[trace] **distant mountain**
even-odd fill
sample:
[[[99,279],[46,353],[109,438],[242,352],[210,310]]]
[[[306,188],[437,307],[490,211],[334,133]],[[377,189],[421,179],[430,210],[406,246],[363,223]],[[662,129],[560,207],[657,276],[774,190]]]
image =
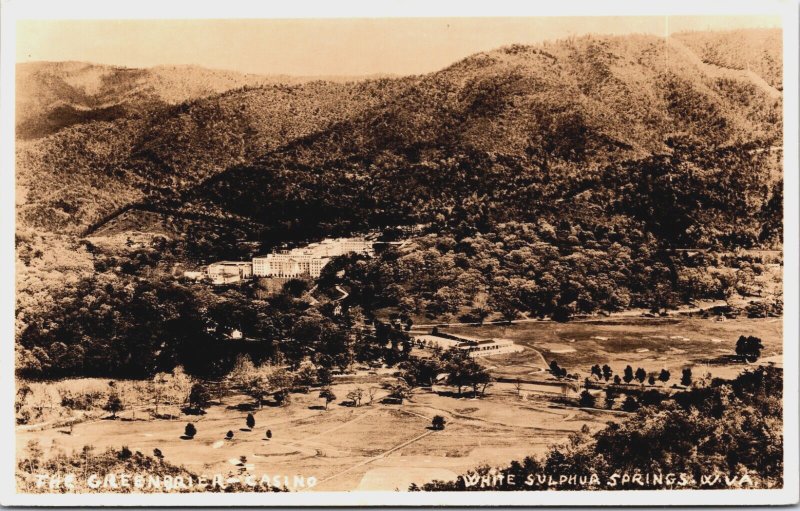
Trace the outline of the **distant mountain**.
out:
[[[18,64],[16,72],[17,104],[17,136],[24,139],[36,138],[56,132],[64,127],[99,120],[109,121],[128,115],[146,112],[155,108],[215,94],[241,86],[262,84],[268,81],[266,77],[205,69],[191,66],[159,67],[148,69],[117,67],[77,62],[34,62]]]
[[[291,85],[321,80],[339,82],[363,80],[368,77],[297,77],[285,75],[272,75],[266,76],[203,68],[196,66],[160,66],[143,69],[101,65],[79,62],[32,62],[18,64],[16,68],[17,110],[17,137],[24,139],[39,138],[56,132],[65,127],[95,121],[109,121],[131,115],[141,115],[154,109],[214,95],[237,88],[279,84]]]
[[[730,55],[740,42],[728,33],[683,34],[671,39],[645,36],[575,38],[533,46],[512,46],[471,56],[443,70],[423,76],[347,83],[315,82],[305,84],[246,87],[179,105],[68,128],[48,138],[22,144],[18,152],[19,216],[21,223],[43,229],[79,233],[118,209],[137,202],[163,211],[249,223],[253,229],[289,230],[349,220],[355,224],[443,218],[452,216],[475,195],[507,217],[517,211],[535,211],[537,202],[550,201],[550,206],[577,195],[604,167],[670,157],[679,147],[683,153],[720,154],[719,161],[732,162],[730,154],[764,154],[760,171],[773,176],[780,159],[769,155],[782,138],[782,102],[773,67],[710,58],[709,48],[719,48],[718,55]],[[764,59],[780,62],[779,30],[759,50]],[[503,200],[515,202],[513,207],[504,207]],[[701,43],[705,57],[694,50]]]

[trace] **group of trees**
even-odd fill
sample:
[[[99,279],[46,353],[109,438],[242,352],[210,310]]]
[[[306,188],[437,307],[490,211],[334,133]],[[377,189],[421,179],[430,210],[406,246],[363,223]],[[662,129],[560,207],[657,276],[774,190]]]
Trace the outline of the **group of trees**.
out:
[[[735,348],[736,356],[749,363],[753,363],[758,360],[764,347],[760,338],[753,336],[743,336],[743,335],[738,338]]]
[[[558,486],[558,490],[619,489],[662,489],[677,488],[664,479],[639,482],[633,481],[621,482],[617,476],[614,487],[609,486],[612,476],[643,467],[657,467],[661,474],[685,474],[689,480],[680,488],[701,489],[719,489],[727,487],[724,476],[743,484],[744,488],[774,488],[783,486],[783,462],[782,411],[783,374],[779,368],[760,367],[731,380],[714,379],[708,387],[696,388],[677,393],[672,398],[638,408],[637,412],[621,423],[613,422],[592,436],[585,433],[574,435],[566,445],[554,446],[543,457],[528,457],[520,461],[514,461],[500,471],[507,476],[496,485],[483,486],[474,483],[493,469],[488,466],[481,467],[451,482],[436,481],[415,489],[431,491],[462,490],[552,490],[545,477],[543,483],[534,477],[532,485],[526,484],[528,474],[558,477],[563,474],[578,475],[575,480]],[[703,483],[701,476],[720,474],[720,478]],[[590,481],[589,474],[597,474],[600,486]],[[508,483],[508,474],[514,474],[513,483]],[[749,483],[742,479],[743,474],[749,474]]]
[[[671,374],[668,369],[663,368],[657,373],[648,372],[643,368],[638,368],[634,371],[632,366],[628,365],[624,368],[622,377],[615,375],[612,369],[609,365],[605,364],[601,367],[598,363],[590,368],[590,373],[596,380],[608,383],[611,381],[618,385],[623,382],[629,384],[636,379],[642,385],[646,380],[650,386],[655,385],[657,380],[665,384],[669,381]],[[682,379],[682,385],[687,385],[691,384],[691,370],[687,367],[684,371]],[[689,374],[687,383],[684,382]]]
[[[351,290],[350,301],[370,310],[382,307],[393,308],[403,314],[425,314],[432,318],[453,318],[471,322],[481,322],[490,315],[507,320],[528,316],[568,320],[572,315],[619,311],[633,307],[647,308],[656,312],[702,299],[724,299],[736,292],[738,281],[736,274],[714,268],[717,261],[702,254],[673,253],[642,224],[619,218],[606,222],[563,218],[554,224],[540,218],[536,223],[510,222],[493,226],[491,231],[468,235],[439,232],[415,239],[401,250],[389,249],[371,261],[354,255],[339,263],[335,270],[345,270],[344,278],[336,279],[333,272],[321,280],[321,286],[345,285]]]
[[[430,358],[412,357],[406,362],[400,365],[404,380],[411,387],[431,386],[436,382],[436,378],[442,374],[446,375],[446,380],[442,382],[457,388],[457,395],[461,396],[464,388],[470,388],[474,397],[483,396],[486,390],[492,383],[491,374],[476,359],[463,350],[454,348],[436,353]]]

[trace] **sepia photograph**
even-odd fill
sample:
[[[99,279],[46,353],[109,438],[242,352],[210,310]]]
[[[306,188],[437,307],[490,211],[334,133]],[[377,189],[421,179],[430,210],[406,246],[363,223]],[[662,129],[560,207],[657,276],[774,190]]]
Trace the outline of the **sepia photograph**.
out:
[[[62,505],[66,502],[220,505],[242,495],[258,505],[577,503],[701,504],[709,493],[728,503],[797,502],[797,114],[785,115],[787,101],[797,109],[796,19],[775,8],[759,14],[640,14],[371,16],[265,15],[192,18],[188,8],[183,18],[17,16],[3,64],[4,172],[7,176],[14,268],[7,268],[9,330],[1,364],[10,399],[2,414],[9,427],[3,503]],[[58,500],[72,496],[110,500]]]

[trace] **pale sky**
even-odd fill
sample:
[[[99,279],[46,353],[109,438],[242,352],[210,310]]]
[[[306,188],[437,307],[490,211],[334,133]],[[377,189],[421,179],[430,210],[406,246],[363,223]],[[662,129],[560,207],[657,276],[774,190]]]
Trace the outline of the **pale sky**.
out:
[[[713,16],[701,17],[651,16],[640,17],[414,18],[251,20],[24,20],[17,22],[17,61],[79,61],[133,67],[148,67],[160,65],[191,65],[261,74],[279,74],[303,76],[391,74],[402,75],[435,71],[471,54],[514,43],[529,44],[588,33],[607,34],[642,33],[660,35],[688,30],[721,30],[752,27],[781,27],[778,16]]]

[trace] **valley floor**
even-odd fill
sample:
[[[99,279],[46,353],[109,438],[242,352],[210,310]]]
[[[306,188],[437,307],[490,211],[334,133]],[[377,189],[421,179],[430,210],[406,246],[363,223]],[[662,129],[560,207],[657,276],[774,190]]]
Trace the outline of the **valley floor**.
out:
[[[390,377],[392,370],[380,370],[378,376],[365,371],[341,379],[331,388],[338,397],[326,410],[317,392],[292,395],[291,405],[252,410],[256,424],[252,431],[244,426],[251,399],[239,393],[228,396],[201,416],[182,416],[173,420],[145,420],[143,412],[124,411],[117,420],[98,418],[67,427],[17,428],[17,454],[21,458],[33,439],[48,453],[79,451],[88,443],[98,449],[129,447],[150,456],[157,447],[168,461],[198,474],[239,477],[243,474],[316,478],[312,491],[385,490],[407,490],[411,483],[421,484],[434,479],[449,480],[482,464],[499,466],[528,455],[544,453],[550,445],[566,441],[571,432],[602,429],[608,421],[624,420],[626,412],[563,406],[535,385],[524,385],[519,390],[508,378],[547,380],[545,365],[554,357],[571,372],[579,373],[579,387],[591,365],[607,363],[619,374],[626,363],[652,371],[668,366],[674,375],[668,385],[678,382],[681,367],[692,366],[697,379],[706,371],[715,376],[731,377],[747,366],[724,357],[722,352],[731,353],[738,335],[759,335],[766,348],[760,363],[782,364],[782,324],[780,319],[742,320],[665,319],[620,319],[563,324],[543,322],[501,326],[461,327],[474,335],[510,337],[527,348],[523,353],[483,358],[493,375],[505,379],[489,387],[484,398],[452,397],[438,388],[417,390],[403,405],[380,403],[387,391],[379,390],[371,405],[366,398],[360,407],[347,406],[343,399],[352,388]],[[434,415],[442,415],[448,420],[444,431],[429,429]],[[195,424],[198,434],[191,440],[181,439],[187,421]],[[233,440],[224,439],[228,430],[234,433]],[[272,430],[272,439],[266,439],[266,429]],[[302,492],[309,488],[289,488]]]

